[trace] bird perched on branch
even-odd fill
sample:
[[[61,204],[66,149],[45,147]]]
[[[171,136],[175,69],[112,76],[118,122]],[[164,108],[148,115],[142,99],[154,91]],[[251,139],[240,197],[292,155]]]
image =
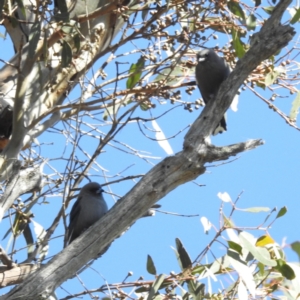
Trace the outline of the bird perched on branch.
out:
[[[108,208],[102,194],[103,190],[100,184],[92,182],[87,184],[81,189],[77,199],[72,208],[70,215],[70,223],[68,229],[67,242],[69,244],[80,235],[88,228],[101,218],[108,210]]]
[[[12,132],[13,114],[13,110],[11,106],[10,105],[6,105],[3,109],[3,106],[5,106],[0,104],[0,152],[5,148],[8,143]]]
[[[230,69],[225,60],[217,55],[213,49],[204,49],[197,54],[197,60],[196,73],[195,75],[197,84],[200,90],[202,96],[206,105],[210,100],[214,101],[217,94],[220,86],[223,81],[228,77],[230,73]],[[223,132],[227,130],[225,116],[223,116],[219,123],[213,132],[213,135]]]

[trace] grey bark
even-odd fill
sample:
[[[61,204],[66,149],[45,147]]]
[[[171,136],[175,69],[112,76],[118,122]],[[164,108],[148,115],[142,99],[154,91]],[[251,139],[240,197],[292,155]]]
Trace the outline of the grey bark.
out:
[[[85,31],[85,39],[81,41],[81,49],[77,56],[67,68],[61,68],[59,61],[58,63],[57,53],[61,53],[61,43],[56,43],[61,35],[61,31],[54,21],[45,31],[48,36],[47,42],[49,47],[49,54],[48,65],[42,60],[38,60],[43,54],[43,47],[44,39],[40,40],[37,46],[34,57],[28,57],[30,43],[25,44],[21,50],[0,71],[0,106],[4,108],[8,103],[12,106],[14,111],[13,116],[13,129],[11,139],[8,145],[0,154],[0,181],[7,180],[11,177],[14,171],[13,166],[21,149],[46,130],[60,120],[60,112],[53,112],[48,120],[42,122],[37,119],[61,103],[65,97],[65,92],[71,90],[75,85],[76,80],[82,75],[89,70],[89,67],[93,65],[100,55],[107,51],[110,42],[120,29],[124,23],[123,18],[117,17],[111,10],[116,8],[118,1],[99,0],[91,3],[97,3],[98,7],[94,12],[97,16],[90,21],[86,21],[84,15],[76,15],[83,10],[76,10],[76,14],[72,13],[71,16],[76,17],[78,21],[82,20],[83,28],[89,27]],[[11,206],[13,202],[12,198],[2,197],[0,200],[0,222],[7,208]],[[32,7],[28,7],[26,11],[26,15],[31,21],[33,18]],[[15,38],[15,46],[19,39]],[[71,37],[70,44],[74,46]]]
[[[42,187],[42,180],[43,170],[44,164],[20,170],[21,164],[19,160],[15,160],[13,167],[13,171],[11,177],[6,186],[5,192],[3,194],[1,198],[0,205],[1,209],[0,210],[0,221],[3,217],[2,213],[8,210],[13,202],[21,195],[31,192],[40,191]]]
[[[77,56],[67,68],[61,68],[57,58],[57,53],[61,53],[62,48],[60,44],[55,42],[59,40],[61,35],[60,29],[55,22],[51,23],[45,30],[49,47],[49,54],[48,65],[42,60],[38,61],[38,59],[43,53],[43,45],[44,39],[40,40],[34,57],[28,57],[28,53],[30,48],[28,43],[10,60],[9,64],[5,65],[0,71],[0,103],[4,107],[8,104],[14,107],[13,131],[10,143],[1,154],[0,159],[0,181],[5,180],[12,170],[13,161],[17,156],[20,150],[34,138],[41,134],[42,132],[59,120],[56,113],[48,122],[34,124],[37,119],[51,109],[62,102],[65,97],[64,93],[71,90],[75,85],[76,80],[88,70],[90,66],[94,64],[98,57],[106,51],[110,42],[124,24],[123,17],[116,17],[112,10],[116,8],[119,1],[99,0],[96,12],[96,17],[91,20],[88,34],[85,30],[85,34],[86,39],[82,40],[80,53]],[[30,8],[25,12],[28,14],[32,13]],[[87,22],[83,22],[83,28],[85,28]],[[75,16],[80,21],[82,16]],[[69,43],[74,47],[71,38]]]

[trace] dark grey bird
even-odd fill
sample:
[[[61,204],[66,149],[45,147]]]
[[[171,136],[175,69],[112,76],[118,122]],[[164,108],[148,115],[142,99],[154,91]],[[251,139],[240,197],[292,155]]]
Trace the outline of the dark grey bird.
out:
[[[108,210],[108,208],[102,194],[103,190],[100,184],[92,182],[87,184],[81,189],[77,199],[72,208],[70,215],[70,223],[68,228],[67,243],[69,244],[80,235],[89,227],[101,218]]]
[[[196,73],[195,75],[197,84],[199,88],[205,104],[207,104],[210,100],[214,101],[219,89],[222,82],[228,77],[230,73],[230,69],[225,60],[217,55],[213,49],[204,49],[197,54],[197,60]],[[213,132],[213,135],[223,132],[227,130],[225,116],[223,116],[219,123]]]

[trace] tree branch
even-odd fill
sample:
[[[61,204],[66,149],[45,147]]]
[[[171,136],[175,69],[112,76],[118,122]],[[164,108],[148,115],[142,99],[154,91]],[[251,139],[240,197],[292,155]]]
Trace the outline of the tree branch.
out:
[[[210,101],[205,107],[201,114],[193,124],[185,137],[184,147],[196,147],[198,143],[197,140],[202,139],[210,135],[215,127],[230,105],[239,88],[247,78],[252,71],[264,60],[269,58],[289,43],[295,34],[294,28],[288,25],[283,26],[279,23],[283,13],[291,2],[291,0],[281,0],[274,10],[271,16],[264,25],[260,32],[256,33],[255,41],[247,53],[237,63],[235,68],[221,86],[215,101]]]

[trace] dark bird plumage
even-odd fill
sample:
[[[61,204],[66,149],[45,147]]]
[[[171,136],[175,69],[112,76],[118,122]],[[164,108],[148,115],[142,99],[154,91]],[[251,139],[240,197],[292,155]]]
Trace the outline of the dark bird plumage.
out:
[[[12,132],[13,114],[13,110],[11,106],[9,105],[5,106],[2,110],[0,106],[0,138],[9,138]]]
[[[77,199],[72,208],[70,215],[70,223],[68,229],[68,234],[67,239],[68,245],[88,228],[101,218],[108,210],[108,208],[102,194],[103,191],[101,185],[95,182],[92,182],[87,184],[81,189]]]
[[[5,106],[2,110],[2,106],[0,103],[0,153],[5,148],[8,143],[12,132],[13,116],[13,110],[11,106],[9,105]]]
[[[205,104],[207,104],[211,99],[214,100],[217,95],[220,86],[223,81],[228,77],[230,73],[230,69],[224,59],[220,57],[215,53],[213,49],[204,49],[197,54],[197,60],[196,73],[195,75],[197,84],[199,88]],[[213,132],[213,136],[227,130],[226,123],[224,115]]]

